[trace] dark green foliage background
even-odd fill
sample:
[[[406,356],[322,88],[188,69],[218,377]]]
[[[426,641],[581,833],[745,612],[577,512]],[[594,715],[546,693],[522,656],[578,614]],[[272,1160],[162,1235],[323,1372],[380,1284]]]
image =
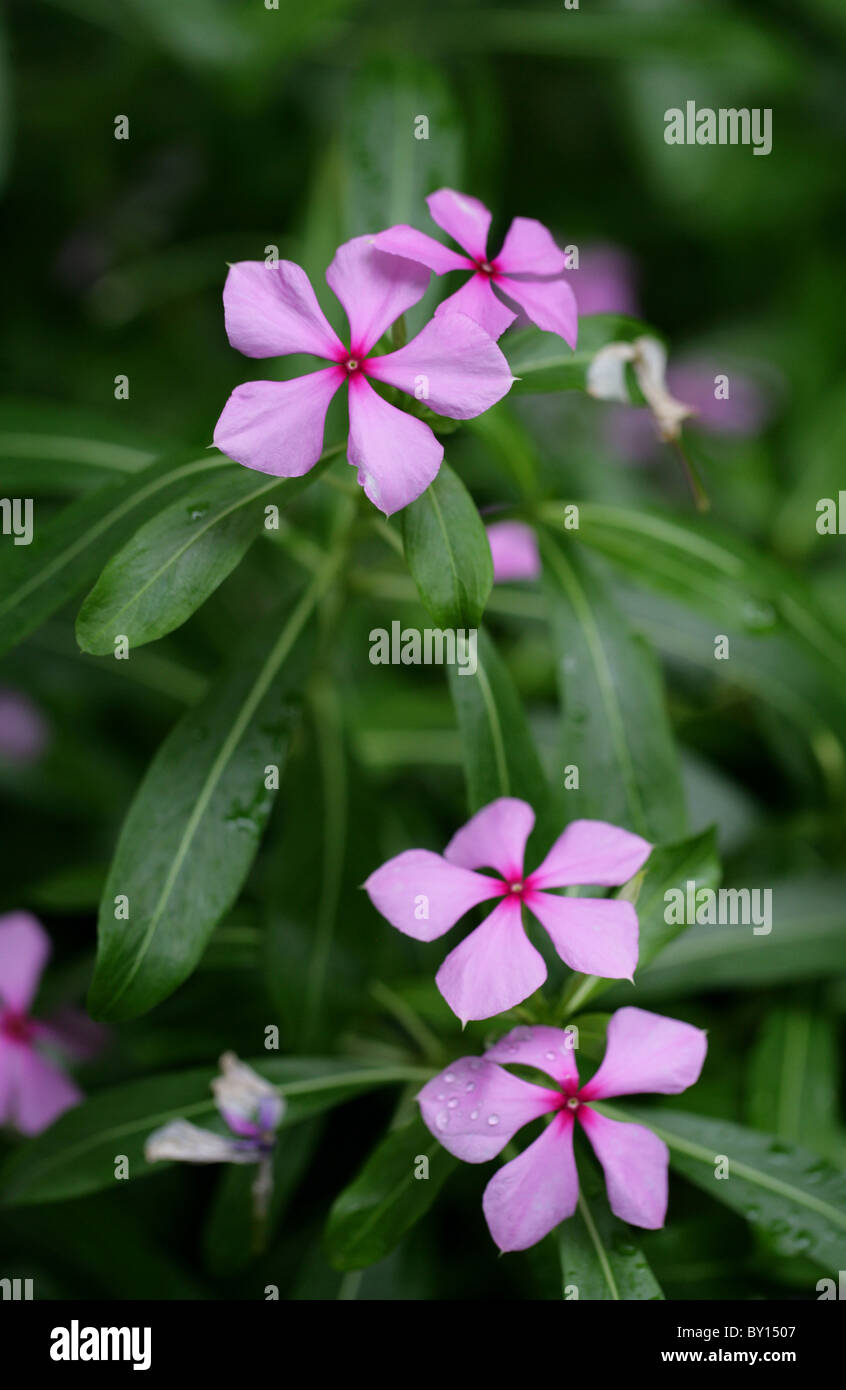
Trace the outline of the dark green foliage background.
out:
[[[484,1043],[487,1024],[461,1032],[431,982],[443,952],[399,937],[371,909],[358,885],[387,856],[417,844],[440,850],[469,810],[502,791],[476,687],[436,669],[370,666],[370,628],[428,621],[417,587],[456,622],[485,606],[489,575],[476,550],[457,591],[431,561],[427,512],[380,527],[324,479],[278,500],[286,525],[270,534],[246,507],[190,555],[184,610],[135,614],[147,643],[115,662],[100,630],[126,572],[110,570],[73,624],[109,560],[169,506],[170,520],[251,493],[249,479],[205,450],[230,389],[254,376],[295,374],[303,363],[252,364],[227,346],[220,297],[226,262],[264,257],[268,245],[307,268],[331,317],[323,272],[338,241],[406,219],[430,231],[422,195],[452,182],[494,209],[493,246],[513,215],[539,217],[563,243],[617,242],[638,260],[642,316],[671,346],[760,377],[772,404],[766,429],[750,440],[684,431],[714,505],[697,518],[671,449],[636,467],[618,458],[583,387],[587,348],[481,420],[444,437],[449,463],[478,506],[536,506],[545,530],[546,584],[491,592],[479,654],[503,718],[508,788],[538,805],[538,852],[570,815],[605,815],[686,849],[661,851],[660,871],[717,882],[707,829],[714,825],[726,885],[774,889],[774,931],[701,926],[667,941],[660,883],[643,888],[650,952],[635,990],[616,984],[591,1009],[633,1002],[709,1028],[709,1057],[699,1085],[667,1103],[665,1129],[823,1192],[844,1219],[802,1221],[681,1156],[665,1230],[638,1235],[635,1257],[580,1152],[587,1196],[627,1297],[704,1298],[816,1298],[815,1283],[846,1265],[842,1043],[846,993],[846,573],[842,537],[817,535],[815,503],[846,486],[846,419],[843,88],[846,11],[834,1],[582,0],[582,6],[331,0],[267,8],[256,0],[11,0],[3,15],[0,127],[6,237],[0,416],[0,495],[35,498],[36,543],[0,551],[0,683],[27,692],[50,720],[51,746],[34,768],[0,764],[3,911],[26,907],[44,920],[56,948],[36,1012],[85,996],[93,974],[98,906],[125,816],[151,761],[178,720],[205,726],[201,703],[252,628],[281,632],[314,575],[314,674],[274,723],[252,732],[254,752],[286,727],[282,782],[248,877],[184,984],[156,973],[157,1000],[138,997],[82,1080],[97,1107],[27,1147],[0,1137],[0,1275],[35,1277],[38,1297],[261,1298],[270,1283],[286,1298],[558,1298],[591,1252],[582,1217],[531,1253],[498,1260],[480,1212],[484,1170],[433,1156],[430,1208],[407,1180],[412,1158],[433,1148],[410,1098],[426,1071]],[[244,1172],[169,1168],[142,1181],[110,1180],[113,1153],[140,1155],[146,1114],[206,1101],[215,1059],[230,1047],[294,1088],[278,1164],[273,1236],[264,1255],[249,1259]],[[772,107],[774,152],[665,146],[663,111],[686,104]],[[78,537],[134,491],[139,469],[151,467],[152,491],[49,582],[23,595],[52,535]],[[205,834],[210,860],[239,832],[257,840],[268,805],[233,772],[233,794],[251,802]],[[608,644],[619,727],[632,756],[621,773],[582,612]],[[577,809],[562,786],[568,762],[596,772]],[[127,1142],[90,1139],[99,1112],[105,1129],[141,1114]],[[442,477],[462,550],[466,492]],[[564,503],[584,504],[577,537],[560,527]],[[444,290],[436,284],[408,320],[415,332]],[[326,446],[345,437],[342,403],[331,409]],[[571,652],[581,654],[576,687],[555,679]],[[601,1057],[604,1015],[590,1015],[596,1047],[582,1071]],[[284,1055],[262,1052],[265,1027],[276,1024]],[[337,457],[325,474],[344,488],[353,475]],[[410,136],[416,114],[430,116],[428,145]],[[731,660],[714,662],[715,634],[730,636]],[[112,138],[116,115],[129,116],[130,140]],[[129,400],[114,400],[115,375],[129,376]],[[591,1266],[583,1287],[610,1296]],[[109,980],[91,996],[107,1014]],[[314,1077],[342,1079],[315,1094]]]

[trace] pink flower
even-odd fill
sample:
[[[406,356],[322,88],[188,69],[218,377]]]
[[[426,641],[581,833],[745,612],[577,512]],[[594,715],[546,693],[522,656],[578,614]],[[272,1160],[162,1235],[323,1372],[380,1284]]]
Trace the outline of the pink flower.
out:
[[[540,577],[541,566],[536,535],[531,526],[517,521],[494,522],[486,528],[493,561],[494,583],[500,583],[515,580],[534,580]]]
[[[578,1179],[573,1149],[574,1122],[578,1118],[604,1171],[611,1210],[623,1221],[650,1230],[664,1224],[668,1197],[668,1149],[661,1139],[640,1124],[616,1121],[599,1114],[588,1102],[643,1092],[678,1094],[698,1080],[707,1048],[706,1034],[693,1026],[634,1007],[618,1009],[609,1022],[604,1060],[592,1079],[580,1087],[570,1032],[545,1026],[517,1027],[479,1057],[461,1058],[425,1085],[417,1097],[425,1125],[450,1153],[467,1162],[480,1163],[493,1159],[525,1124],[552,1112],[554,1117],[537,1139],[493,1176],[485,1189],[482,1206],[492,1237],[502,1251],[522,1250],[534,1245],[576,1210]],[[503,1068],[514,1063],[546,1072],[557,1084],[557,1090],[524,1081]]]
[[[49,737],[46,723],[38,709],[27,696],[14,690],[2,688],[0,692],[0,756],[16,764],[25,765],[36,761],[44,751]]]
[[[569,280],[577,296],[580,313],[585,316],[602,313],[610,313],[636,317],[639,311],[634,260],[626,250],[612,244],[594,244],[581,249],[578,268],[567,272]]]
[[[83,1099],[79,1088],[56,1066],[43,1055],[43,1049],[56,1049],[80,1060],[92,1056],[102,1042],[103,1030],[72,1009],[44,1023],[31,1018],[28,1013],[51,949],[49,939],[38,921],[26,912],[14,912],[0,917],[0,1124],[8,1123],[29,1136],[47,1128],[59,1115]]]
[[[279,477],[300,477],[311,469],[322,452],[325,419],[330,400],[345,381],[349,389],[348,456],[369,499],[388,515],[409,504],[427,488],[438,472],[445,451],[428,426],[421,420],[389,404],[370,387],[369,380],[392,386],[426,403],[435,413],[462,420],[482,413],[505,395],[513,380],[505,358],[487,333],[466,315],[430,322],[406,347],[378,357],[369,354],[390,325],[424,295],[429,274],[414,263],[375,250],[372,237],[363,236],[341,245],[326,273],[327,282],[345,308],[350,328],[350,346],[343,345],[323,314],[305,272],[293,262],[242,262],[231,266],[224,289],[225,324],[230,343],[245,355],[257,358],[309,352],[333,365],[288,381],[254,381],[235,388],[218,420],[213,441],[219,449],[244,466]]]
[[[548,975],[545,962],[523,931],[521,908],[524,904],[548,933],[559,956],[574,970],[607,978],[631,978],[637,962],[638,921],[633,905],[620,899],[562,897],[544,890],[570,885],[620,885],[633,876],[649,856],[651,846],[639,836],[601,821],[581,820],[570,823],[536,871],[526,876],[523,866],[526,843],[534,825],[535,813],[525,801],[501,797],[480,810],[452,839],[442,856],[426,850],[405,851],[371,874],[364,886],[377,910],[397,929],[419,940],[430,942],[445,933],[471,908],[494,897],[502,899],[490,915],[447,956],[435,979],[441,993],[461,1022],[488,1018],[518,1005],[542,985]],[[491,866],[502,878],[472,871]]]
[[[537,328],[560,335],[574,349],[577,341],[577,304],[571,285],[564,276],[565,255],[556,245],[549,231],[536,220],[517,217],[512,222],[498,256],[489,258],[486,245],[492,215],[478,199],[443,188],[426,198],[433,220],[457,242],[467,254],[462,256],[429,236],[403,223],[381,233],[374,239],[378,249],[419,262],[439,275],[458,268],[474,272],[468,281],[438,307],[435,318],[457,312],[467,314],[497,339],[514,321],[517,314],[494,293],[493,287],[519,305]]]

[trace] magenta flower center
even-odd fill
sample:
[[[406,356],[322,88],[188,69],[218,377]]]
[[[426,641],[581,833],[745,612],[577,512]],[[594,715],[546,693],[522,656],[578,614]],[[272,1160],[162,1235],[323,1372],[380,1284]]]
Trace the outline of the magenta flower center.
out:
[[[359,363],[357,359],[353,357],[349,357],[344,364],[346,371],[351,375],[359,369]]]
[[[23,1044],[28,1043],[34,1031],[29,1019],[23,1014],[15,1010],[9,1009],[0,1014],[0,1036],[12,1042]]]
[[[480,260],[476,262],[477,270],[481,273],[490,277],[496,273],[496,266],[487,260]]]

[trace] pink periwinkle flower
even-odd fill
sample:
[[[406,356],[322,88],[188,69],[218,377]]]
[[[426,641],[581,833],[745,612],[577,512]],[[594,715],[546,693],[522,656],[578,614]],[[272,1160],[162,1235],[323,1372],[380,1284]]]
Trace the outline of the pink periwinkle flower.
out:
[[[578,1179],[573,1148],[574,1123],[579,1120],[603,1169],[611,1209],[622,1221],[651,1230],[664,1225],[668,1198],[668,1149],[662,1140],[641,1124],[613,1120],[597,1112],[590,1103],[613,1097],[648,1092],[677,1095],[698,1080],[707,1050],[706,1033],[691,1025],[634,1007],[623,1007],[612,1016],[608,1026],[606,1051],[601,1066],[587,1083],[580,1087],[571,1032],[548,1026],[518,1026],[485,1052],[484,1058],[462,1057],[425,1085],[418,1096],[422,1117],[430,1131],[450,1153],[467,1162],[481,1163],[496,1157],[520,1128],[544,1115],[554,1116],[541,1134],[517,1157],[503,1165],[486,1186],[482,1207],[493,1239],[502,1251],[522,1250],[534,1245],[577,1209]],[[504,1068],[515,1063],[544,1072],[556,1082],[556,1089],[524,1081]]]
[[[497,339],[513,322],[518,315],[494,293],[494,288],[518,305],[538,328],[560,335],[573,349],[576,345],[578,313],[573,287],[564,276],[565,257],[544,225],[534,219],[514,218],[498,255],[488,257],[487,240],[492,215],[480,201],[468,195],[444,188],[426,197],[432,219],[465,250],[462,256],[433,238],[403,223],[378,234],[374,242],[381,250],[419,262],[439,275],[454,270],[471,270],[472,276],[459,290],[440,304],[435,318],[459,312],[468,315]]]
[[[534,580],[540,577],[541,567],[537,538],[532,527],[522,522],[509,520],[490,524],[486,529],[492,555],[494,583],[500,583],[519,580]]]
[[[59,1115],[82,1100],[82,1092],[48,1056],[53,1050],[77,1061],[93,1056],[101,1045],[106,1032],[79,1011],[66,1010],[47,1021],[34,1020],[28,1013],[52,947],[40,923],[27,912],[14,912],[0,917],[0,1124],[5,1123],[30,1136],[47,1128]]]
[[[540,866],[527,876],[523,870],[525,846],[534,825],[535,813],[525,801],[505,797],[494,801],[475,814],[451,840],[442,856],[427,850],[403,851],[370,875],[364,886],[376,909],[399,931],[427,943],[446,933],[468,910],[489,899],[500,898],[492,913],[447,956],[436,975],[437,987],[460,1021],[486,1019],[518,1005],[538,989],[548,976],[545,961],[523,931],[521,910],[524,905],[547,931],[559,956],[574,970],[606,978],[632,978],[638,954],[638,920],[632,903],[618,899],[564,897],[545,890],[572,885],[614,886],[627,882],[646,861],[652,847],[641,837],[601,821],[574,820],[557,840]],[[474,872],[483,866],[493,868],[501,877]]]
[[[427,424],[387,402],[368,384],[373,381],[392,386],[424,402],[437,414],[463,420],[479,415],[507,394],[513,379],[506,360],[490,336],[466,315],[431,320],[411,342],[394,352],[371,357],[372,349],[392,323],[424,296],[429,272],[413,262],[375,250],[372,237],[362,236],[339,246],[325,278],[346,311],[350,329],[349,346],[343,344],[324,316],[305,272],[293,262],[240,262],[230,268],[224,290],[225,323],[231,345],[254,359],[308,352],[332,365],[288,381],[253,381],[235,388],[217,423],[213,440],[220,450],[247,467],[279,477],[300,477],[312,468],[322,452],[326,411],[339,386],[347,382],[349,394],[349,432],[347,456],[368,498],[387,515],[404,507],[428,488],[438,471],[445,451]]]

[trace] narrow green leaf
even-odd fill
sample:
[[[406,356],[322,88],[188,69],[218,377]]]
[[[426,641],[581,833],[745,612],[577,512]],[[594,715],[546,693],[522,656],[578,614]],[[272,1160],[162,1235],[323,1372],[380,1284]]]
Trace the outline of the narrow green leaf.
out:
[[[26,400],[4,397],[0,399],[0,494],[37,497],[40,493],[73,495],[140,471],[165,453],[159,443],[139,437],[137,425],[119,425],[113,413],[106,417],[89,410],[45,400]]]
[[[846,1154],[839,1118],[840,1073],[837,1023],[818,1008],[796,1004],[776,1006],[766,1018],[750,1058],[747,1115],[750,1124],[783,1140],[807,1144],[823,1156],[842,1160]]]
[[[250,636],[243,651],[200,704],[182,717],[157,754],[128,813],[104,891],[98,925],[98,955],[89,1001],[94,1016],[123,1020],[143,1013],[171,993],[194,969],[215,926],[237,897],[255,854],[274,798],[266,785],[266,766],[284,764],[289,734],[300,713],[295,698],[305,678],[312,634],[302,632],[337,563],[335,558],[311,586],[271,644],[266,624]],[[125,907],[127,918],[118,915],[118,905]]]
[[[550,799],[550,791],[517,693],[508,670],[487,633],[481,628],[478,634],[476,673],[463,675],[456,667],[448,667],[450,688],[461,734],[470,809],[473,813],[501,795],[525,798],[538,812]]]
[[[381,1260],[392,1251],[410,1227],[426,1213],[457,1162],[430,1134],[418,1116],[411,1122],[389,1132],[377,1146],[354,1181],[337,1197],[330,1211],[325,1239],[328,1255],[334,1267],[343,1271],[362,1269]]]
[[[669,943],[687,929],[686,923],[669,923],[664,919],[667,908],[666,893],[671,890],[685,891],[688,881],[694,881],[697,888],[716,888],[720,881],[721,870],[716,848],[716,831],[711,828],[676,844],[655,848],[648,860],[636,903],[639,926],[638,970],[634,988],[639,989],[640,971],[659,955]],[[619,982],[592,976],[575,975],[565,992],[564,1001],[567,1016],[582,1008],[598,994],[614,986],[620,987]]]
[[[73,503],[52,520],[41,527],[36,505],[32,545],[3,547],[0,555],[0,654],[31,633],[96,576],[112,553],[146,520],[202,476],[212,478],[219,469],[233,467],[223,456],[206,452],[201,458],[190,455],[160,460],[122,482],[103,487]]]
[[[574,537],[624,569],[627,577],[694,606],[719,622],[757,633],[772,629],[777,623],[776,606],[781,583],[759,554],[742,545],[736,536],[728,538],[698,518],[695,523],[654,510],[647,511],[588,502],[579,506],[579,528]],[[543,514],[552,520],[563,511],[563,504],[545,504]]]
[[[475,504],[460,478],[444,461],[435,480],[423,494],[401,513],[406,558],[422,601],[438,625],[445,628],[475,628],[481,620],[493,583],[492,555],[484,526]]]
[[[441,72],[420,59],[406,56],[375,58],[359,70],[349,95],[348,108],[351,118],[344,123],[342,166],[347,178],[343,200],[347,237],[377,232],[398,223],[417,224],[425,213],[425,195],[443,186],[461,188],[462,152],[461,123]],[[425,132],[419,123],[421,118],[427,122]]]
[[[772,923],[770,932],[740,925],[696,925],[688,927],[662,954],[636,977],[642,998],[655,999],[716,989],[756,988],[783,982],[827,977],[843,969],[846,883],[842,876],[808,876],[772,882]],[[622,1002],[622,992],[615,989],[613,1003]],[[755,885],[746,884],[751,893]]]
[[[653,654],[640,637],[633,634],[602,578],[571,545],[566,549],[550,536],[540,537],[562,705],[561,754],[563,765],[578,768],[579,785],[566,793],[570,818],[593,817],[626,827],[652,841],[671,840],[684,828],[686,819],[679,760],[666,711],[663,684]]]
[[[116,1155],[126,1155],[131,1179],[146,1177],[162,1168],[163,1164],[148,1165],[143,1157],[144,1142],[152,1131],[179,1117],[225,1133],[210,1090],[214,1069],[203,1068],[124,1082],[87,1100],[62,1115],[47,1131],[18,1147],[0,1170],[0,1204],[10,1206],[63,1200],[114,1186]],[[271,1058],[265,1055],[248,1063],[282,1092],[288,1103],[281,1132],[350,1098],[381,1086],[411,1081],[423,1084],[431,1074],[414,1068],[373,1066],[334,1058]]]
[[[807,1150],[724,1120],[655,1108],[607,1105],[603,1102],[596,1107],[614,1118],[642,1122],[669,1145],[671,1166],[714,1198],[736,1211],[771,1238],[778,1253],[784,1256],[804,1254],[818,1261],[827,1270],[838,1270],[846,1265],[846,1175]],[[728,1161],[728,1177],[717,1177],[726,1165],[719,1162],[721,1157]]]
[[[557,1229],[562,1282],[562,1295],[565,1301],[641,1301],[662,1300],[663,1294],[642,1252],[634,1241],[632,1228],[619,1220],[611,1213],[603,1187],[592,1171],[588,1174],[580,1173],[580,1190],[577,1211]]]
[[[517,379],[512,388],[512,393],[549,392],[564,390],[586,390],[587,372],[598,351],[611,343],[632,341],[642,335],[660,337],[653,329],[635,319],[607,314],[579,317],[577,349],[573,350],[557,335],[530,328],[514,333],[503,346],[513,374]],[[632,395],[633,403],[640,403],[640,398]]]
[[[263,528],[267,504],[285,505],[310,485],[322,469],[320,464],[303,477],[292,479],[268,478],[234,464],[151,518],[109,562],[81,607],[75,627],[80,648],[95,655],[112,654],[116,635],[126,636],[131,649],[153,641],[180,626],[201,605],[237,565]],[[339,451],[340,445],[323,456],[325,461]]]

